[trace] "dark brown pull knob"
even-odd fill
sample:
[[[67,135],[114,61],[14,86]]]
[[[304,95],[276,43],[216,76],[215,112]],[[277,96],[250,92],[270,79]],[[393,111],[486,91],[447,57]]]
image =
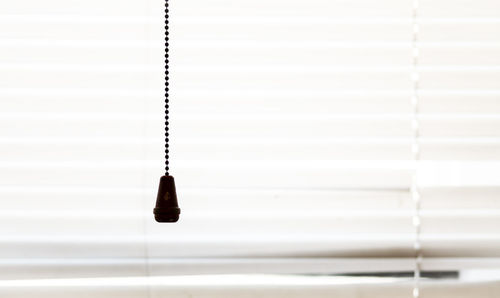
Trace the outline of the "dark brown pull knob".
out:
[[[162,176],[160,180],[156,203],[156,207],[154,209],[155,220],[160,223],[165,222],[177,222],[179,218],[180,213],[180,209],[178,205],[175,183],[173,176]]]

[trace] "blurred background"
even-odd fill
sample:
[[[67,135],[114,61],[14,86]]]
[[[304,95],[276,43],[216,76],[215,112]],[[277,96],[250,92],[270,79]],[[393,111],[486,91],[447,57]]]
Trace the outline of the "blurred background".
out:
[[[160,0],[27,0],[0,2],[0,260],[0,295],[9,297],[255,297],[498,297],[500,288],[500,2],[493,0],[308,0],[170,0],[170,96],[171,174],[175,176],[182,215],[178,224],[157,224],[152,211],[164,165],[164,2]]]

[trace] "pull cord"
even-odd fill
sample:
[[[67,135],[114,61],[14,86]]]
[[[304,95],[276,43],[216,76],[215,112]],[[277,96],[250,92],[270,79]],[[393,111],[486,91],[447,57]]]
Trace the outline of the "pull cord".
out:
[[[168,15],[169,11],[168,6],[168,0],[165,0],[165,175],[160,178],[160,180],[156,202],[156,205],[153,211],[154,212],[155,220],[162,223],[168,223],[177,222],[181,211],[178,205],[175,183],[174,177],[169,175],[169,93],[168,70],[169,56],[168,52],[169,48],[168,28]]]
[[[169,13],[168,0],[165,0],[165,176],[169,176],[169,70],[169,21],[168,16],[169,18]]]

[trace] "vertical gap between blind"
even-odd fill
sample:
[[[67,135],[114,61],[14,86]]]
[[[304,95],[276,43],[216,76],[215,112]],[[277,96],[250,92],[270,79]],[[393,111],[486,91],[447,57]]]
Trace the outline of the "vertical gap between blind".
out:
[[[421,241],[420,237],[421,227],[420,204],[421,197],[418,187],[418,166],[420,158],[420,146],[419,139],[420,135],[419,124],[419,83],[419,72],[418,68],[419,58],[419,27],[418,18],[419,0],[413,0],[412,15],[412,72],[411,76],[412,82],[412,96],[411,100],[412,110],[412,131],[413,129],[412,153],[414,164],[414,171],[412,177],[410,191],[414,206],[413,224],[415,236],[414,241],[415,258],[414,273],[413,297],[416,298],[420,297],[420,279],[422,258]]]

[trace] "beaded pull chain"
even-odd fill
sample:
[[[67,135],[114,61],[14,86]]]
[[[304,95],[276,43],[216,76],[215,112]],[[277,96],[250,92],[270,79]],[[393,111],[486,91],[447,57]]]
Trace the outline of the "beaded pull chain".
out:
[[[180,214],[180,209],[178,206],[175,183],[174,178],[169,175],[169,95],[168,68],[169,58],[168,51],[169,43],[168,28],[169,30],[168,16],[169,12],[168,5],[168,0],[165,0],[165,175],[160,178],[159,186],[156,203],[156,207],[154,209],[155,220],[158,222],[177,222]]]

